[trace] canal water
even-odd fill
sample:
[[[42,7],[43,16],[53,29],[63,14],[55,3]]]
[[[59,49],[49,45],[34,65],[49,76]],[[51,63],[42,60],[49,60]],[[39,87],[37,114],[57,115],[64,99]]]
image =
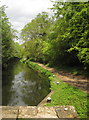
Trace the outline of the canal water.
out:
[[[31,106],[38,105],[41,101],[50,91],[50,84],[48,78],[47,78],[39,73],[33,70],[26,65],[22,63],[18,62],[14,62],[13,64],[12,62],[10,66],[9,66],[7,70],[2,72],[2,105],[5,106]]]

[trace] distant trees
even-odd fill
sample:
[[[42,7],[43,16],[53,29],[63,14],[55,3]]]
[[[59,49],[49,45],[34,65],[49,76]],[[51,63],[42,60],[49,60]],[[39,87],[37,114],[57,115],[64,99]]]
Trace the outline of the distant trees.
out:
[[[23,40],[25,41],[23,45],[24,47],[24,55],[28,58],[32,58],[32,59],[37,61],[38,59],[40,62],[45,61],[43,62],[48,62],[52,64],[64,64],[73,66],[75,65],[79,65],[81,64],[87,67],[89,66],[89,19],[88,21],[89,16],[88,11],[89,13],[89,2],[74,2],[60,3],[59,0],[54,3],[54,7],[52,8],[54,12],[54,14],[53,19],[50,19],[47,14],[47,13],[44,12],[40,14],[23,28],[21,34]]]
[[[15,33],[16,31],[11,28],[11,25],[7,16],[6,17],[5,9],[6,7],[5,6],[1,6],[0,9],[0,16],[1,14],[0,19],[0,28],[1,36],[0,36],[2,40],[2,63],[3,67],[7,66],[7,64],[8,60],[9,60],[15,56],[15,42],[12,40],[16,37]]]
[[[1,13],[1,17],[2,27],[1,26],[2,30],[1,32],[2,34],[2,59],[3,63],[4,63],[12,57],[12,51],[13,51],[11,46],[12,42],[11,43],[13,36],[13,34],[11,32],[11,26],[5,13],[5,8],[3,5],[1,8],[0,6],[0,10],[2,14]]]
[[[51,19],[48,15],[48,13],[44,12],[38,14],[32,21],[25,25],[21,32],[21,37],[24,42],[21,46],[20,44],[14,43],[13,38],[15,37],[14,34],[13,30],[11,29],[11,25],[5,13],[5,7],[0,7],[0,12],[2,11],[1,17],[0,19],[0,23],[2,23],[2,45],[3,55],[2,53],[3,63],[4,63],[14,56],[18,56],[20,58],[25,58],[36,61],[53,64],[54,65],[63,64],[72,66],[77,65],[82,65],[86,68],[88,68],[89,66],[89,19],[88,21],[89,16],[88,11],[89,13],[89,2],[70,2],[62,3],[58,1],[54,2],[54,7],[52,8],[54,12],[54,17],[53,15]]]
[[[47,13],[45,12],[43,12],[39,14],[35,17],[37,18],[35,18],[22,29],[21,36],[24,42],[23,46],[24,48],[24,57],[30,58],[37,61],[44,61],[45,55],[44,50],[47,44],[46,43],[48,35],[50,29],[49,29],[52,22],[50,18],[49,18]]]

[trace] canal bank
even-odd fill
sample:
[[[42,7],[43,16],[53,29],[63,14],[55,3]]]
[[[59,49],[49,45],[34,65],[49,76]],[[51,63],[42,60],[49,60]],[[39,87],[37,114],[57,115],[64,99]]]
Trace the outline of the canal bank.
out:
[[[2,72],[3,73],[2,78],[2,105],[5,106],[34,106],[38,105],[41,101],[46,96],[50,93],[50,82],[46,76],[41,74],[30,68],[25,64],[18,61],[14,62],[12,62],[12,64],[8,66],[7,70]]]
[[[69,105],[74,106],[78,114],[79,118],[85,118],[89,117],[89,107],[88,100],[89,94],[86,93],[80,89],[67,83],[63,82],[63,80],[59,80],[61,79],[56,75],[55,75],[48,70],[43,68],[44,67],[39,66],[38,63],[34,63],[34,62],[27,61],[26,64],[27,62],[28,66],[34,69],[42,74],[46,75],[50,80],[51,90],[52,91],[53,89],[54,93],[51,96],[52,101],[50,101],[52,102],[45,105],[48,106],[54,106]],[[60,82],[59,83],[59,84],[56,83]]]
[[[87,108],[88,108],[87,99],[87,94],[82,91],[79,89],[70,85],[65,83],[52,73],[49,71],[45,69],[44,69],[35,63],[31,62],[24,62],[29,66],[29,70],[31,68],[35,70],[36,72],[37,73],[42,74],[46,76],[47,76],[47,80],[50,81],[50,88],[52,92],[52,90],[54,91],[52,95],[50,96],[51,98],[51,102],[46,104],[47,103],[43,104],[46,106],[36,106],[35,105],[36,109],[40,107],[46,112],[43,112],[43,116],[47,117],[47,115],[48,114],[51,114],[49,110],[47,114],[46,113],[48,108],[49,109],[52,107],[55,108],[55,107],[59,107],[58,112],[59,110],[59,116],[60,114],[64,110],[64,113],[69,111],[67,111],[68,110],[68,106],[72,106],[74,109],[74,111],[77,111],[78,117],[81,118],[87,118],[88,113]],[[26,109],[34,106],[30,106],[26,105],[28,106],[21,106],[22,110],[22,114],[24,119],[25,118],[27,117],[26,113],[30,114],[31,113],[29,109],[28,110]],[[3,115],[7,115],[5,116],[11,115],[11,112],[9,115],[9,113],[11,110],[9,106],[8,106],[4,109],[3,110]],[[68,118],[65,115],[67,114],[64,114],[64,118]],[[73,119],[73,116],[71,115],[69,115],[70,116],[69,119],[72,116]],[[60,107],[63,108],[63,110],[61,109],[60,108]],[[19,109],[15,110],[18,111],[19,111]],[[12,108],[14,109],[14,105]],[[27,110],[29,112],[26,112]],[[39,119],[41,117],[40,115]],[[56,115],[57,117],[57,112]],[[18,107],[20,107],[19,105]],[[8,107],[8,111],[7,109]],[[23,112],[24,110],[25,112]],[[17,111],[16,113],[18,113]],[[64,108],[63,107],[64,105]],[[46,108],[47,106],[47,109]],[[66,110],[65,109],[66,107]],[[20,116],[21,118],[21,115]]]

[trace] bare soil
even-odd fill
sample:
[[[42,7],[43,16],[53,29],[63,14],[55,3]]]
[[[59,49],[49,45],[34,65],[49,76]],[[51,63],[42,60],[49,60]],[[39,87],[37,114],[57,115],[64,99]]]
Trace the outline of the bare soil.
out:
[[[89,84],[89,78],[86,77],[81,75],[80,77],[80,75],[78,76],[72,74],[64,71],[59,71],[54,68],[48,67],[43,64],[39,63],[37,63],[38,65],[50,71],[59,77],[59,78],[65,82],[77,87],[86,92],[89,94],[89,86],[88,88]]]

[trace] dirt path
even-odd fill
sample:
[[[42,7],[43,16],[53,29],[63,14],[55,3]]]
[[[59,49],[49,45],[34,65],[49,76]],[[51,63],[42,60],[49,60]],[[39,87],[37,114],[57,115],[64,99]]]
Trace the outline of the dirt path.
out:
[[[82,76],[75,76],[70,73],[65,72],[63,71],[59,71],[54,68],[47,67],[44,65],[40,63],[37,63],[38,65],[50,71],[59,77],[59,78],[65,82],[77,87],[88,93],[89,93],[89,86],[88,88],[89,84],[89,78],[86,78]]]

